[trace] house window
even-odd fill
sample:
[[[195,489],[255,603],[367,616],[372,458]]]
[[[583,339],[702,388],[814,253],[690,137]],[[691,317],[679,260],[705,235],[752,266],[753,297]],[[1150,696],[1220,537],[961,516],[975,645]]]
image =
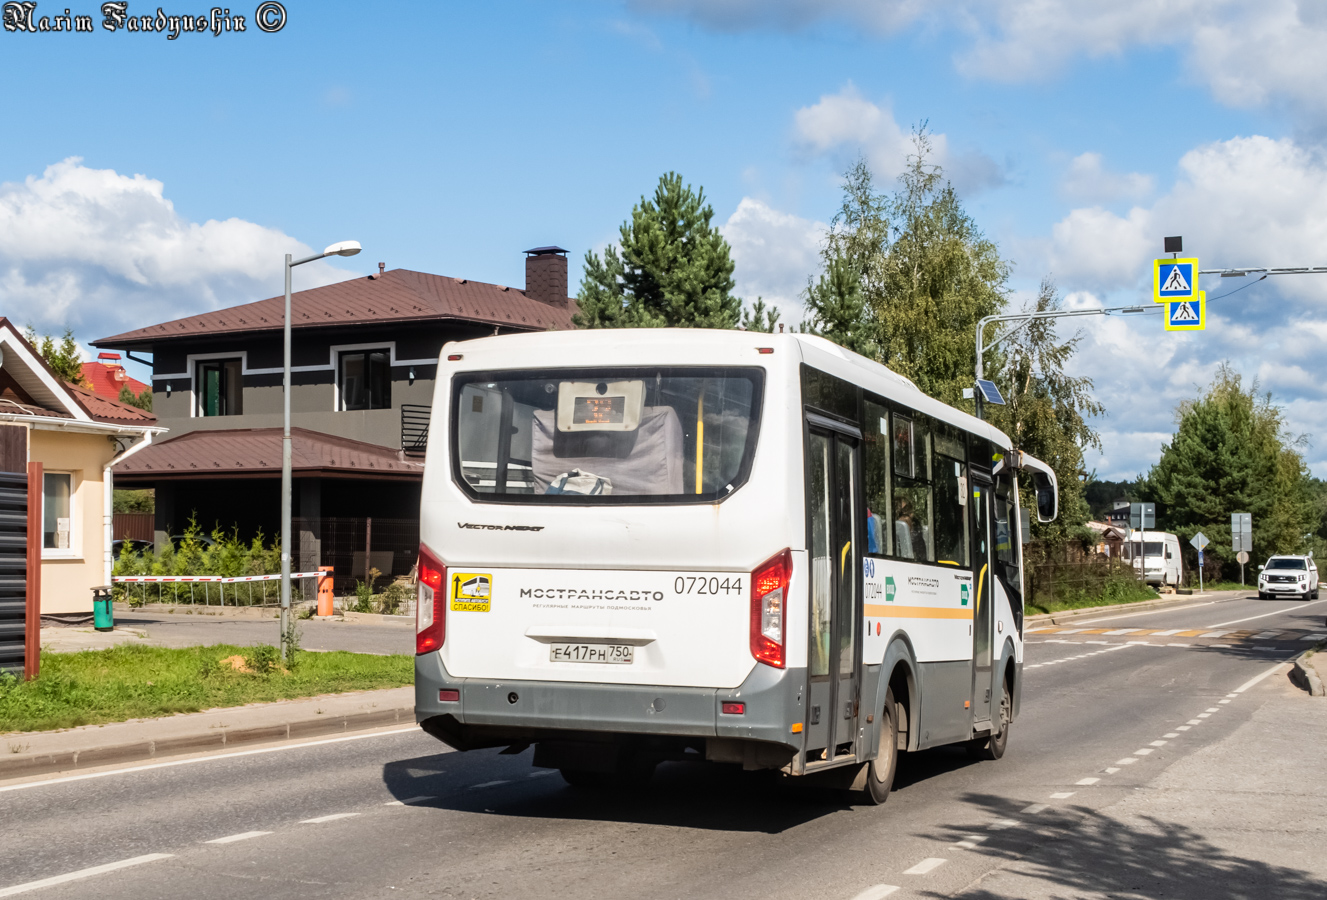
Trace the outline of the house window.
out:
[[[199,361],[197,373],[197,416],[204,417],[242,415],[242,360],[237,359]]]
[[[73,552],[72,502],[73,475],[69,473],[57,473],[49,472],[44,474],[43,499],[43,549],[69,552]]]
[[[388,349],[344,352],[340,354],[340,370],[339,374],[341,410],[387,409],[391,407],[391,391],[389,353]]]

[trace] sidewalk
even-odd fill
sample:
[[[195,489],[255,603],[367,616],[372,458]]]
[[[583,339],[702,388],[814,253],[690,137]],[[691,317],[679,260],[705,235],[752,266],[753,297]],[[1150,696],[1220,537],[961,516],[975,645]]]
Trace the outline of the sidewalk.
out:
[[[48,732],[9,733],[0,735],[0,780],[82,769],[110,764],[150,760],[165,756],[225,749],[233,746],[312,737],[396,725],[414,725],[414,687],[406,687],[351,693],[216,709],[197,713]]]
[[[1212,897],[1306,900],[1327,895],[1327,780],[1323,776],[1327,729],[1327,699],[1310,697],[1279,673],[1245,695],[1257,704],[1252,716],[1230,734],[1169,766],[1153,783],[1135,789],[1117,803],[1086,814],[1079,826],[985,877],[979,885],[960,893],[964,898],[1042,900],[1070,896],[1077,898],[1164,897],[1176,900],[1205,900]]]

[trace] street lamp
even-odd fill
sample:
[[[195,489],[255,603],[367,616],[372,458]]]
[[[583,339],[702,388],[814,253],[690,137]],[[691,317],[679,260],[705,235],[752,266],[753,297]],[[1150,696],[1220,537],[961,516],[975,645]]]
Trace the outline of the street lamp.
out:
[[[290,635],[291,573],[292,459],[291,424],[291,271],[294,267],[330,256],[352,257],[362,251],[358,241],[342,241],[328,246],[322,253],[296,260],[289,254],[285,254],[284,283],[283,351],[283,431],[282,454],[281,539],[280,638],[282,662],[290,662]]]

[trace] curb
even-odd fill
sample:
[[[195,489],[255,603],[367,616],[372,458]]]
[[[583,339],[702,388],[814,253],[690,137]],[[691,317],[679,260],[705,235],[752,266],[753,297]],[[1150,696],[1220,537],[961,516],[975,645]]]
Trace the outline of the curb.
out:
[[[280,724],[249,728],[215,728],[159,740],[147,740],[80,750],[49,753],[12,755],[0,758],[0,780],[83,769],[105,765],[148,760],[190,753],[219,750],[240,745],[288,740],[367,730],[398,724],[415,724],[414,705],[336,716],[317,715],[291,720]]]
[[[1141,611],[1178,605],[1211,596],[1211,593],[1196,594],[1166,598],[1149,601],[1082,608],[1028,616],[1024,618],[1025,625],[1042,624],[1062,624],[1060,620],[1066,620],[1115,611]]]
[[[1308,692],[1311,697],[1324,697],[1327,693],[1322,681],[1313,667],[1305,664],[1304,659],[1307,655],[1316,651],[1320,653],[1324,646],[1320,643],[1317,647],[1304,651],[1294,659],[1293,666],[1289,674],[1292,683]]]

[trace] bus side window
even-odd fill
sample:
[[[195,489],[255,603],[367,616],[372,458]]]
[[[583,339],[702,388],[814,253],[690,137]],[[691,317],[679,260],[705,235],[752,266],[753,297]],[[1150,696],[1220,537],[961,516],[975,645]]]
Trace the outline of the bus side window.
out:
[[[892,415],[894,460],[893,503],[893,521],[894,557],[926,563],[935,561],[932,492],[930,482],[930,437],[927,418],[919,414],[912,413],[903,415]],[[900,463],[900,454],[905,454],[906,468]]]
[[[890,473],[888,447],[890,433],[888,425],[886,407],[866,399],[865,403],[864,452],[864,471],[867,526],[867,553],[872,554],[887,555],[892,552],[893,535],[889,523],[890,499],[889,495]]]

